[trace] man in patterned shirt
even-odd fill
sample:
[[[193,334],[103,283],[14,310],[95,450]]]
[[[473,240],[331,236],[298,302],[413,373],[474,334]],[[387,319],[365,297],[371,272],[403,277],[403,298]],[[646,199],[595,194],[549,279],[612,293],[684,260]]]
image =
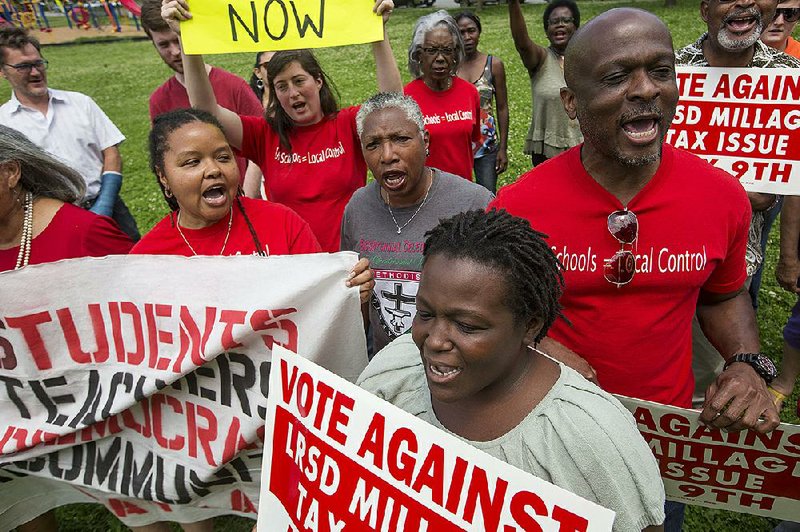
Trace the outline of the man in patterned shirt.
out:
[[[797,59],[769,47],[760,40],[761,34],[773,21],[777,0],[702,0],[700,6],[700,16],[707,24],[708,31],[695,42],[684,47],[676,52],[676,65],[683,66],[710,67],[799,68],[800,63]],[[780,209],[779,197],[771,194],[748,192],[753,212],[748,240],[746,258],[750,294],[756,307],[760,280],[761,268],[769,230]],[[724,361],[703,335],[695,320],[694,335],[694,355],[693,366],[696,384],[694,400],[695,405],[702,403],[705,390],[722,368]]]

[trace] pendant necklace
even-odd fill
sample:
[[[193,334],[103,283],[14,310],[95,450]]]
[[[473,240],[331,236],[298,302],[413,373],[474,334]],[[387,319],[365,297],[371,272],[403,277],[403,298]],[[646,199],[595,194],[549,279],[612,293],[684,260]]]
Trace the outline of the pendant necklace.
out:
[[[430,169],[431,180],[426,191],[424,198],[414,213],[402,226],[398,223],[392,210],[388,192],[386,194],[386,203],[391,217],[397,228],[397,235],[401,234],[402,230],[411,223],[420,211],[427,201],[433,182],[433,170]]]
[[[33,195],[30,191],[26,192],[23,207],[24,212],[22,232],[18,255],[15,266],[15,270],[19,269],[28,265],[30,256],[33,230]]]
[[[195,257],[199,255],[191,245],[183,233],[181,229],[180,220],[181,210],[178,211],[176,227],[180,235],[185,243],[192,252]],[[233,205],[231,208],[227,231],[222,247],[218,255],[223,255],[231,232],[233,217]]]

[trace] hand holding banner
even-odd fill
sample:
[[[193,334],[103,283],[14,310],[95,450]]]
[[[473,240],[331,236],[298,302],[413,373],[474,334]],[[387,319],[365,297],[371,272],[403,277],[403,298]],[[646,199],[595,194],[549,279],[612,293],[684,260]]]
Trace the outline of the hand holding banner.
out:
[[[615,513],[499,460],[292,353],[276,345],[274,351],[267,411],[258,526],[259,531],[328,531],[351,530],[439,531],[562,530],[587,531],[611,530]]]
[[[373,6],[370,0],[192,0],[190,7],[193,18],[181,24],[182,44],[187,54],[215,54],[233,52],[251,52],[330,47],[379,41],[383,38],[383,19],[372,11]]]
[[[753,431],[725,432],[698,422],[699,412],[625,397],[616,397],[632,412],[640,431],[658,460],[668,499],[690,504],[796,521],[800,516],[800,427],[783,423],[767,435]]]

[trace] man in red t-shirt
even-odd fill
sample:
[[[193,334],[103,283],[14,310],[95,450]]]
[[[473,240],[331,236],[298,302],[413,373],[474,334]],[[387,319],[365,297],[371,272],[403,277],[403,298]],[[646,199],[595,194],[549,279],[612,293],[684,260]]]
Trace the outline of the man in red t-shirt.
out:
[[[658,18],[644,11],[622,8],[603,13],[574,35],[567,50],[563,103],[570,118],[578,119],[586,142],[531,170],[516,183],[503,189],[491,205],[530,220],[533,228],[547,234],[549,243],[565,267],[564,315],[570,322],[555,323],[541,347],[596,380],[609,392],[690,408],[693,383],[691,368],[691,326],[695,308],[705,333],[727,360],[726,369],[709,388],[701,420],[714,426],[735,430],[751,427],[760,432],[770,431],[780,422],[765,382],[774,376],[774,366],[764,369],[753,308],[743,284],[746,277],[744,257],[751,208],[739,182],[693,155],[662,143],[679,100],[670,32]]]
[[[161,16],[162,0],[144,0],[141,9],[141,20],[143,28],[165,64],[176,73],[150,95],[149,108],[151,121],[158,115],[172,110],[191,107],[184,83],[179,37],[164,21]],[[216,97],[220,105],[239,114],[254,116],[261,116],[264,110],[259,99],[243,79],[222,69],[208,66],[210,81]],[[262,170],[255,164],[237,156],[241,182],[245,193],[248,197],[261,197]]]

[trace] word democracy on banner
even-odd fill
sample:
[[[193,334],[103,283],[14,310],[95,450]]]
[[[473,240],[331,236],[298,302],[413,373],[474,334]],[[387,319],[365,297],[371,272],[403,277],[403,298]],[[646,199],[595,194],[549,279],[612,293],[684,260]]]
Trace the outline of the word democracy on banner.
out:
[[[272,349],[277,346],[303,353],[346,378],[354,380],[367,363],[358,292],[343,283],[357,258],[354,252],[284,257],[206,257],[124,256],[78,259],[38,265],[0,275],[0,416],[5,421],[0,430],[0,523],[11,528],[53,507],[77,500],[103,503],[131,527],[166,519],[185,522],[231,513],[253,516],[257,512],[260,468]]]
[[[674,119],[665,140],[677,148],[685,149],[705,159],[736,177],[748,191],[800,196],[800,106],[800,69],[677,67],[677,80],[680,96]]]
[[[262,473],[258,528],[261,532],[279,530],[329,532],[348,530],[439,532],[471,530],[512,532],[517,530],[578,531],[612,530],[614,512],[522,471],[483,452],[277,345],[273,351],[273,370],[271,374]]]
[[[753,431],[727,432],[699,423],[699,412],[621,396],[616,397],[632,412],[641,433],[658,460],[667,498],[689,504],[790,520],[800,520],[800,427],[783,423],[767,435]]]
[[[373,4],[372,0],[191,0],[192,19],[181,23],[182,43],[186,54],[216,54],[234,52],[256,52],[329,47],[380,41],[383,37],[383,18],[372,12]]]

